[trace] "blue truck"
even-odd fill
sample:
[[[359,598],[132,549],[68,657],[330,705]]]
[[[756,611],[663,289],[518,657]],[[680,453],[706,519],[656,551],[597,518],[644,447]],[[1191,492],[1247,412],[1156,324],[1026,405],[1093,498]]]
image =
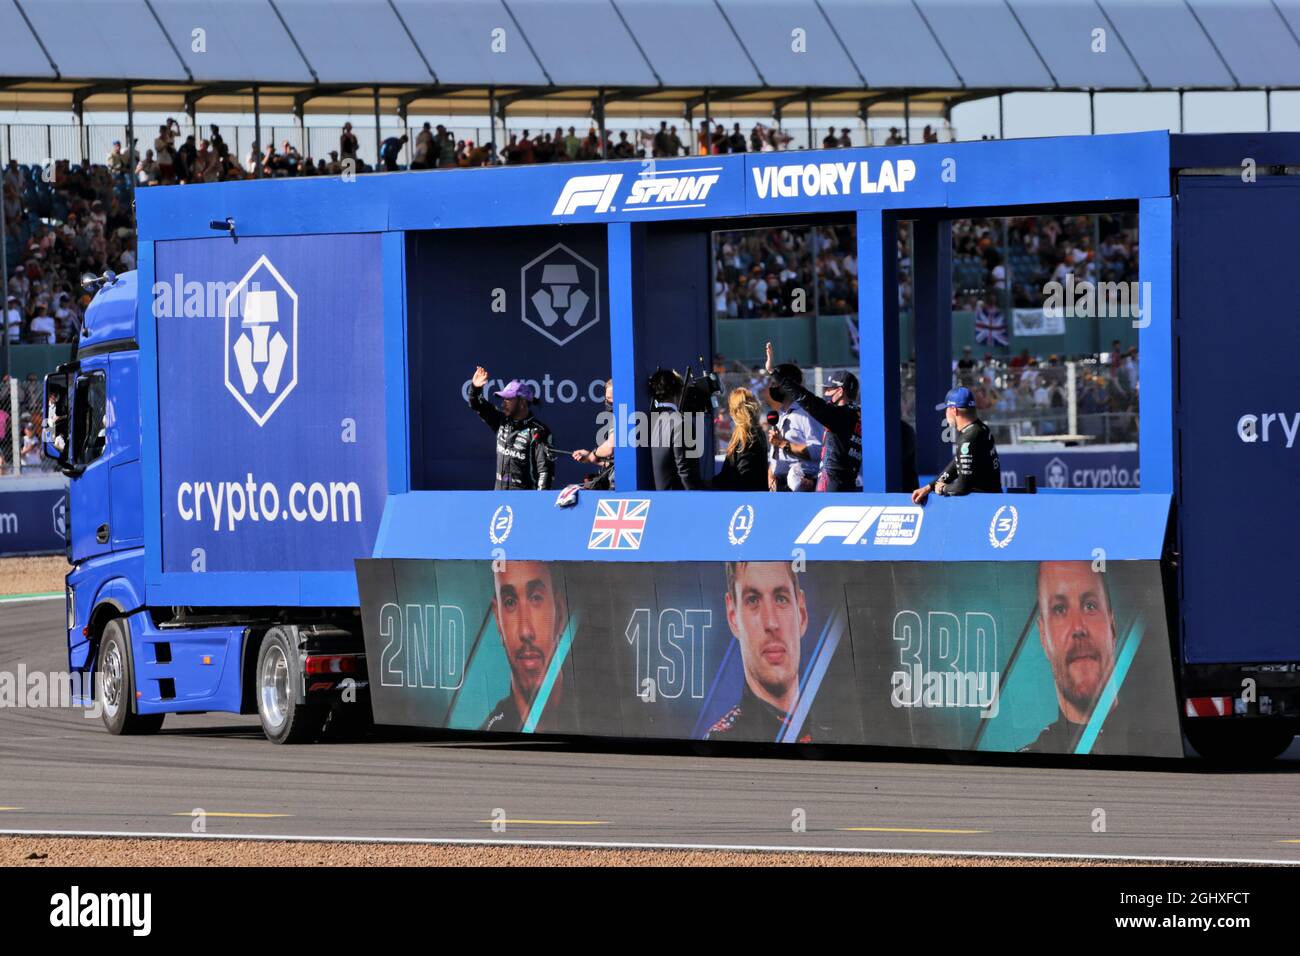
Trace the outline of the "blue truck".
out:
[[[46,452],[70,476],[67,597],[69,668],[94,680],[110,733],[154,733],[169,713],[257,713],[271,742],[303,742],[369,722],[501,732],[855,744],[1080,754],[1186,755],[1268,760],[1287,748],[1300,726],[1300,636],[1284,599],[1300,516],[1285,484],[1300,420],[1294,386],[1295,300],[1283,258],[1300,206],[1300,135],[1177,136],[1154,133],[193,185],[140,190],[138,272],[100,277],[73,360],[46,377]],[[1126,487],[913,500],[901,483],[898,223],[911,223],[917,407],[939,403],[951,383],[951,222],[957,218],[1134,212],[1140,239],[1140,282],[1128,311],[1141,351],[1140,479]],[[863,490],[838,496],[653,490],[646,382],[655,369],[690,366],[715,353],[711,233],[799,224],[844,225],[856,235]],[[614,381],[615,486],[557,508],[557,489],[583,479],[583,467],[558,453],[553,491],[492,492],[494,438],[466,405],[474,367],[489,369],[489,396],[512,378],[530,379],[558,447],[592,448],[607,378]],[[933,476],[952,453],[937,419],[917,415],[917,467]]]

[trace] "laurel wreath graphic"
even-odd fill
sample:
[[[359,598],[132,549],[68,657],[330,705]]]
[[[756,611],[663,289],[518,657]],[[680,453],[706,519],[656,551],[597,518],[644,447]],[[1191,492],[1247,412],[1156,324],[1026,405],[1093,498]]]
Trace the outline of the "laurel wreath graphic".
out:
[[[728,528],[728,539],[730,544],[734,546],[743,543],[752,531],[754,518],[754,512],[752,506],[748,505],[742,505],[736,509],[731,517]],[[735,531],[736,519],[740,516],[742,512],[746,512],[749,519],[749,527],[745,532],[743,536],[737,537]]]
[[[988,540],[991,546],[997,549],[1005,548],[1014,537],[1018,524],[1018,510],[1013,506],[1004,505],[1000,507],[993,517],[988,530]],[[996,529],[999,517],[1009,508],[1011,515],[1011,526],[1004,540],[999,541],[996,535]]]
[[[510,506],[504,505],[497,509],[492,515],[489,522],[489,536],[492,544],[502,544],[508,537],[512,529],[513,523],[513,511]],[[498,516],[501,514],[503,509],[506,517],[506,524],[502,532],[498,535],[495,529]]]

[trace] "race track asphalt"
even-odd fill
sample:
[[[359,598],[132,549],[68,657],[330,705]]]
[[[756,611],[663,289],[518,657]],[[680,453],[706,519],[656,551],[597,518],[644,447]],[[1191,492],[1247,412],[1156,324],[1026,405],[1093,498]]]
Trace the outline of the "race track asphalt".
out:
[[[1300,741],[1268,769],[1246,772],[1213,769],[1198,761],[1053,760],[893,751],[699,753],[700,745],[497,739],[382,730],[359,742],[277,748],[263,738],[256,718],[217,714],[170,717],[159,735],[115,738],[77,709],[0,708],[0,831],[192,834],[200,810],[206,834],[428,840],[483,840],[901,850],[1286,861],[1300,863]],[[0,604],[0,672],[66,670],[61,599]]]

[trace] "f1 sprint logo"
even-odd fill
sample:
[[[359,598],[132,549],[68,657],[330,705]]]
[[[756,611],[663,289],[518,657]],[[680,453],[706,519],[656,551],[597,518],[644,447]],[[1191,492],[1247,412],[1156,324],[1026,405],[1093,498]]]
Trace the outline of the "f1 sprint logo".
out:
[[[923,509],[919,506],[829,506],[821,509],[797,537],[795,544],[817,544],[828,538],[840,538],[845,545],[865,543],[864,539],[874,523],[877,529],[871,543],[879,545],[912,545],[918,540],[923,520]]]
[[[645,170],[633,181],[624,205],[624,212],[631,212],[683,208],[697,208],[705,205],[711,189],[719,180],[723,167],[659,170],[648,161]],[[553,210],[552,216],[570,215],[580,208],[591,207],[596,214],[616,211],[612,205],[623,177],[622,173],[571,177],[566,183]]]

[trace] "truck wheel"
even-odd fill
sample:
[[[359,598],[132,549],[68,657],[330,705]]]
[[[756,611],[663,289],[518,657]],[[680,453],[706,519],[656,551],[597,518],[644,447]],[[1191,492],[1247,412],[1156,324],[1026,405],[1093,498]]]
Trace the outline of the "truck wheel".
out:
[[[156,733],[164,723],[165,714],[138,714],[131,709],[135,690],[134,677],[131,661],[128,624],[120,619],[112,619],[106,625],[102,635],[97,655],[96,674],[100,676],[99,689],[102,696],[102,719],[109,732],[115,735],[142,735]]]
[[[1219,763],[1244,766],[1267,763],[1275,759],[1290,747],[1296,734],[1296,727],[1288,722],[1248,719],[1244,720],[1204,718],[1188,722],[1187,736],[1194,749],[1204,758]]]
[[[301,678],[296,650],[283,630],[277,627],[268,631],[262,640],[255,673],[258,711],[264,733],[271,742],[279,744],[294,744],[314,741],[320,732],[326,715],[319,705],[296,703]]]

